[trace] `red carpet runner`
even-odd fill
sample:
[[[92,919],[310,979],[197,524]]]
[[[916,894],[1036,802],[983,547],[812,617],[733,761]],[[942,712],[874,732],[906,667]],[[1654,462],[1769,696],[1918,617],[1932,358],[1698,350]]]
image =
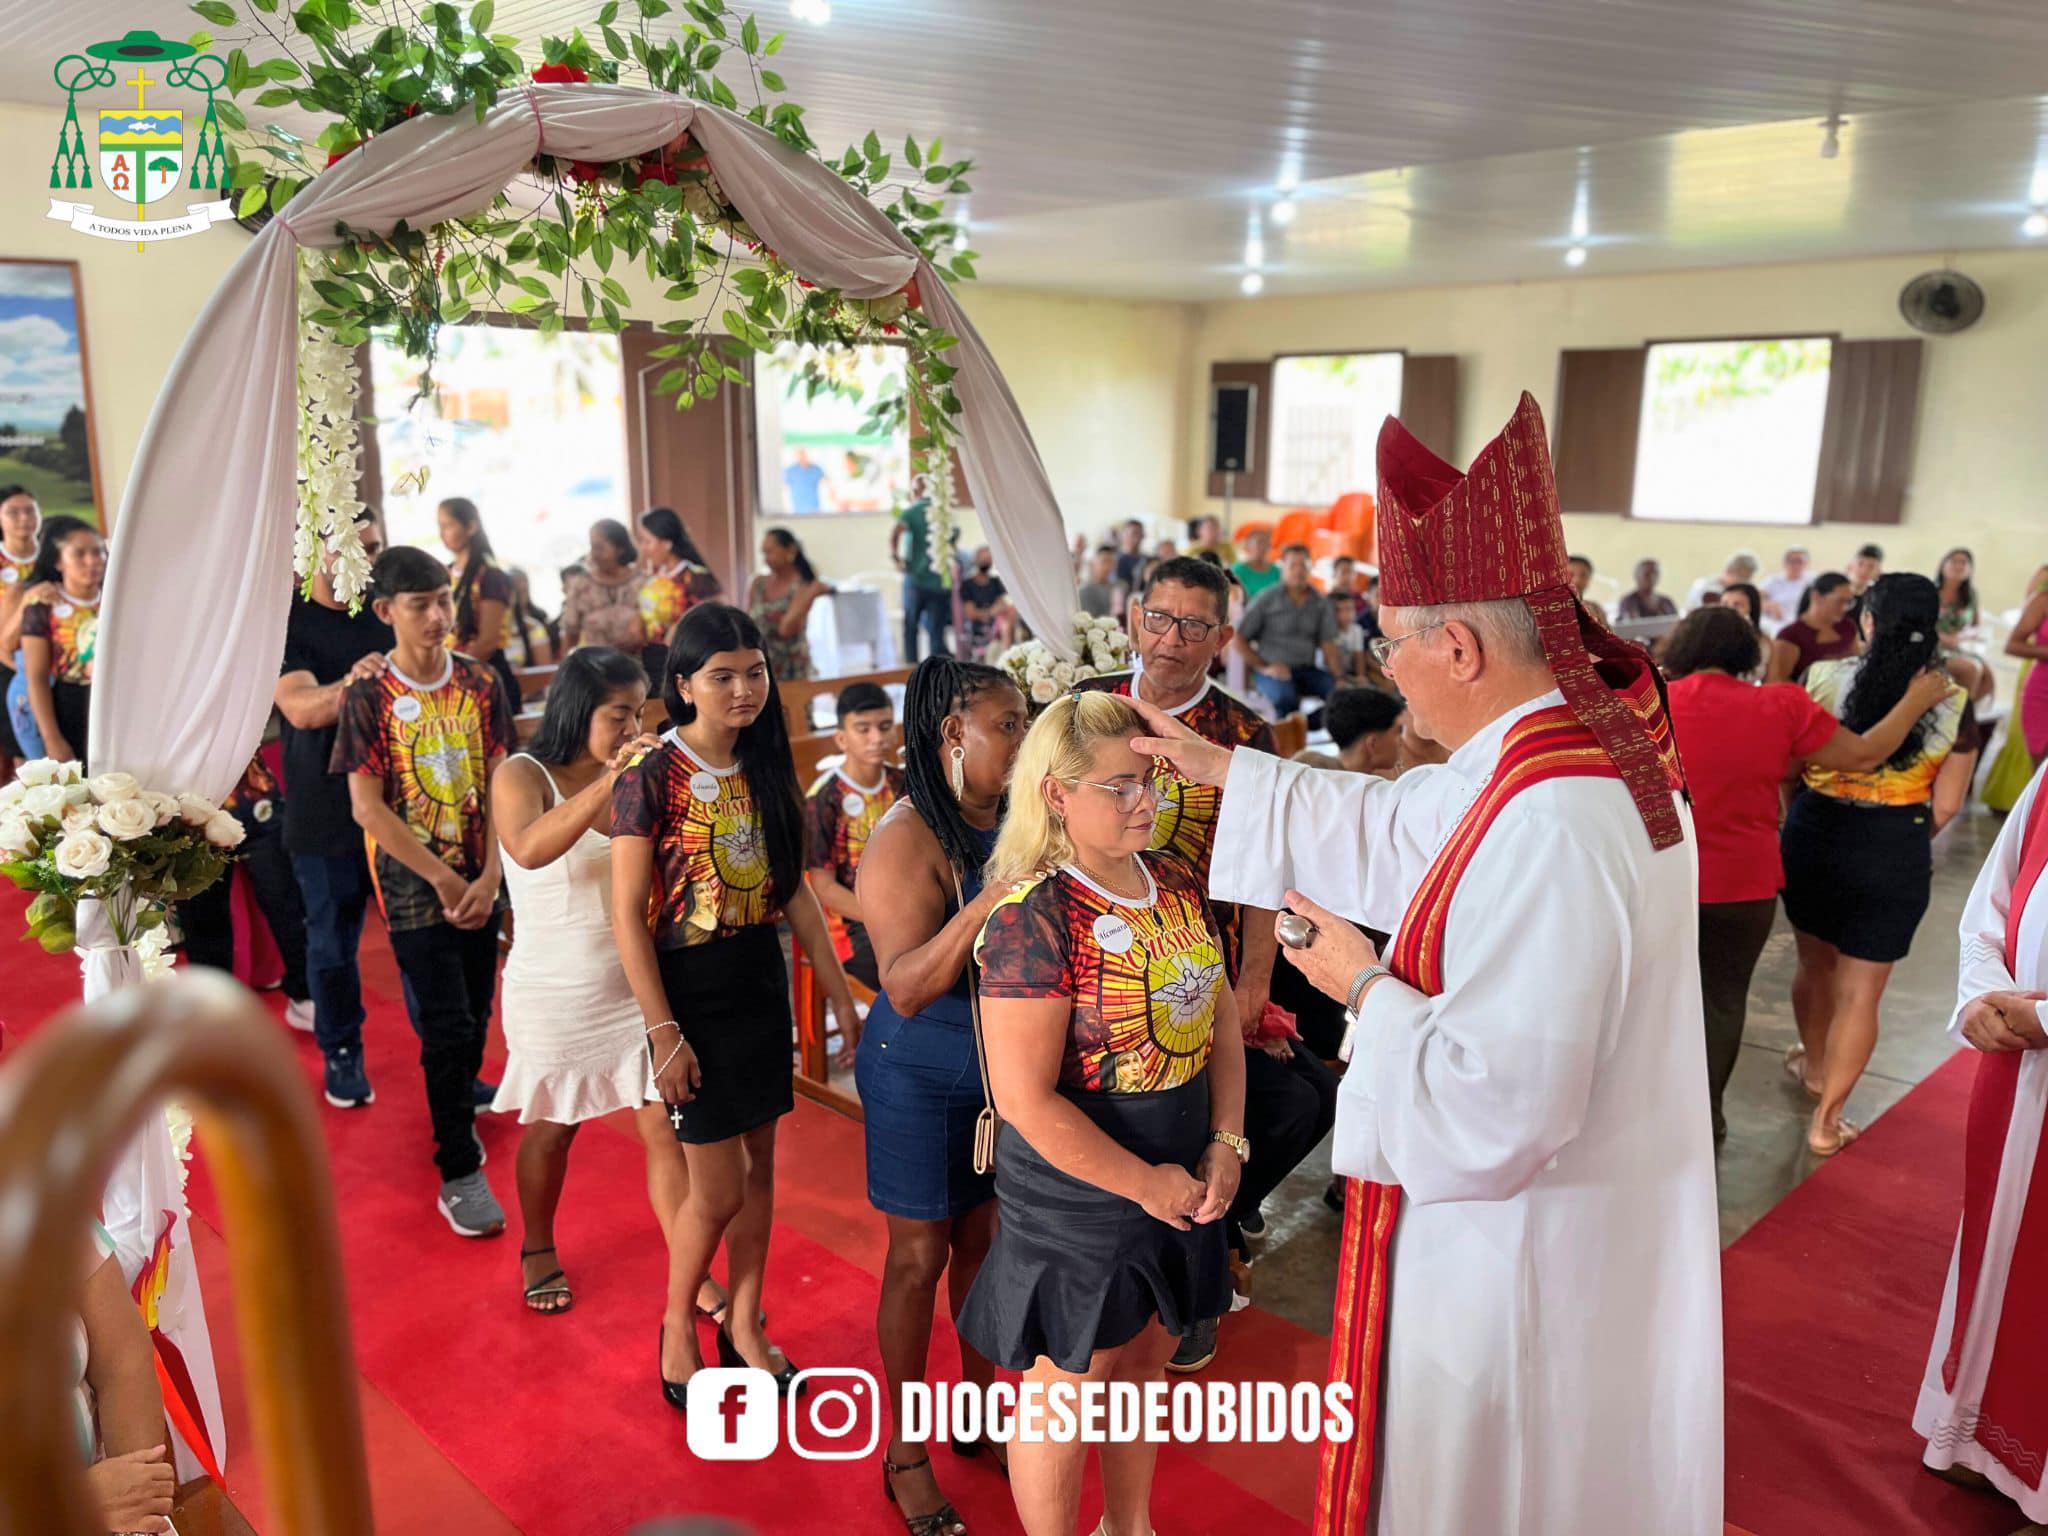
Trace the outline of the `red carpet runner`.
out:
[[[2007,1536],[2027,1523],[2003,1498],[1959,1489],[1923,1470],[1911,1418],[1933,1333],[1960,1209],[1962,1142],[1974,1053],[1960,1052],[1876,1121],[1853,1149],[1825,1165],[1780,1202],[1723,1256],[1727,1394],[1727,1519],[1758,1536]]]
[[[606,1536],[663,1513],[717,1513],[767,1536],[811,1532],[900,1533],[904,1526],[880,1495],[880,1454],[851,1463],[807,1462],[784,1448],[764,1463],[699,1463],[684,1449],[682,1424],[657,1396],[655,1350],[664,1263],[630,1124],[592,1124],[577,1141],[556,1236],[577,1297],[572,1312],[547,1319],[530,1314],[519,1299],[512,1119],[481,1116],[490,1179],[513,1222],[501,1239],[458,1241],[433,1209],[436,1180],[415,1045],[381,929],[373,922],[365,936],[366,1056],[378,1100],[365,1111],[322,1110],[339,1198],[351,1326],[361,1375],[380,1534]],[[767,1303],[776,1340],[800,1366],[854,1366],[879,1374],[872,1325],[885,1232],[865,1200],[860,1127],[803,1101],[783,1126]],[[1162,1533],[1299,1531],[1313,1498],[1314,1449],[1289,1443],[1164,1450],[1153,1511]],[[24,903],[11,889],[0,894],[0,940],[9,943],[0,1024],[13,1039],[76,998],[76,965],[18,942]],[[1231,1319],[1209,1379],[1322,1379],[1328,1342],[1254,1310]],[[230,1493],[262,1528],[262,1507],[238,1376],[224,1257],[216,1241],[199,1253],[229,1407]],[[964,1461],[941,1449],[933,1459],[944,1488],[979,1536],[1018,1531],[1007,1488],[988,1460]],[[191,1189],[202,1238],[219,1232],[219,1210],[199,1168]],[[316,1091],[319,1056],[309,1037],[293,1037]],[[1092,1471],[1082,1506],[1091,1525],[1100,1507]],[[957,1360],[949,1333],[933,1347],[935,1362]]]

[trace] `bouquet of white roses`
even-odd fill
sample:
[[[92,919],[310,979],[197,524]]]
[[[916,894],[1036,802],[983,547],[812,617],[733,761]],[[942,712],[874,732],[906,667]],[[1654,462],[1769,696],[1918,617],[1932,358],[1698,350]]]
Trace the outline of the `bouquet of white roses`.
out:
[[[1011,647],[994,658],[994,665],[1004,671],[1035,706],[1046,705],[1084,680],[1129,668],[1130,644],[1126,632],[1113,620],[1077,612],[1073,617],[1073,648],[1078,659],[1072,663],[1061,659],[1042,642],[1034,639]]]
[[[243,840],[245,830],[235,817],[201,796],[144,790],[130,774],[114,772],[87,779],[77,761],[60,763],[44,757],[24,764],[15,781],[0,787],[0,871],[19,888],[37,893],[28,910],[29,934],[51,953],[65,953],[75,946],[77,901],[90,897],[104,902],[120,943],[133,944],[142,933],[162,924],[167,906],[205,890],[226,871],[231,850]]]

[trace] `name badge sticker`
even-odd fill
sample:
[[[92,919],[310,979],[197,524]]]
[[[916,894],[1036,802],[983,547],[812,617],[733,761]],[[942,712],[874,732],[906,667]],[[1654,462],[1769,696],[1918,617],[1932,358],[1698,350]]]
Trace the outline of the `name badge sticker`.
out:
[[[1129,952],[1135,940],[1135,933],[1130,923],[1116,912],[1102,913],[1095,919],[1092,930],[1094,938],[1100,948],[1107,953],[1121,956]]]
[[[392,705],[392,715],[402,722],[411,723],[416,721],[422,716],[422,706],[419,699],[411,694],[403,694],[396,698]]]
[[[689,788],[693,798],[700,801],[714,801],[720,797],[720,781],[719,777],[702,768],[690,775]]]
[[[865,810],[865,800],[859,793],[849,792],[842,798],[842,810],[848,817],[858,817]]]

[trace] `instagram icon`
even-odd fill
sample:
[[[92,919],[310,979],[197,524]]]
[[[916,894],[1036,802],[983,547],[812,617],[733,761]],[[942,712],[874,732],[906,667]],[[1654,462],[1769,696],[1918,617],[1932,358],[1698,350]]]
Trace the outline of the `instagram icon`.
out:
[[[871,1454],[879,1443],[881,1412],[879,1388],[875,1378],[863,1370],[848,1368],[822,1368],[799,1371],[787,1404],[787,1445],[800,1456],[812,1460],[859,1460]]]

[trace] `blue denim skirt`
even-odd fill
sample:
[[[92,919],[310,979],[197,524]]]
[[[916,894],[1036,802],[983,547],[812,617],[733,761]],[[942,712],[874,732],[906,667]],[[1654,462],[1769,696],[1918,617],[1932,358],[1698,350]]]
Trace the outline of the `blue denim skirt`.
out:
[[[994,1177],[973,1172],[973,1130],[984,1103],[969,1003],[951,992],[920,1013],[905,1019],[882,992],[878,994],[866,1020],[856,1056],[855,1080],[864,1112],[868,1191],[871,1204],[884,1213],[920,1220],[942,1220],[962,1215],[994,1197]]]

